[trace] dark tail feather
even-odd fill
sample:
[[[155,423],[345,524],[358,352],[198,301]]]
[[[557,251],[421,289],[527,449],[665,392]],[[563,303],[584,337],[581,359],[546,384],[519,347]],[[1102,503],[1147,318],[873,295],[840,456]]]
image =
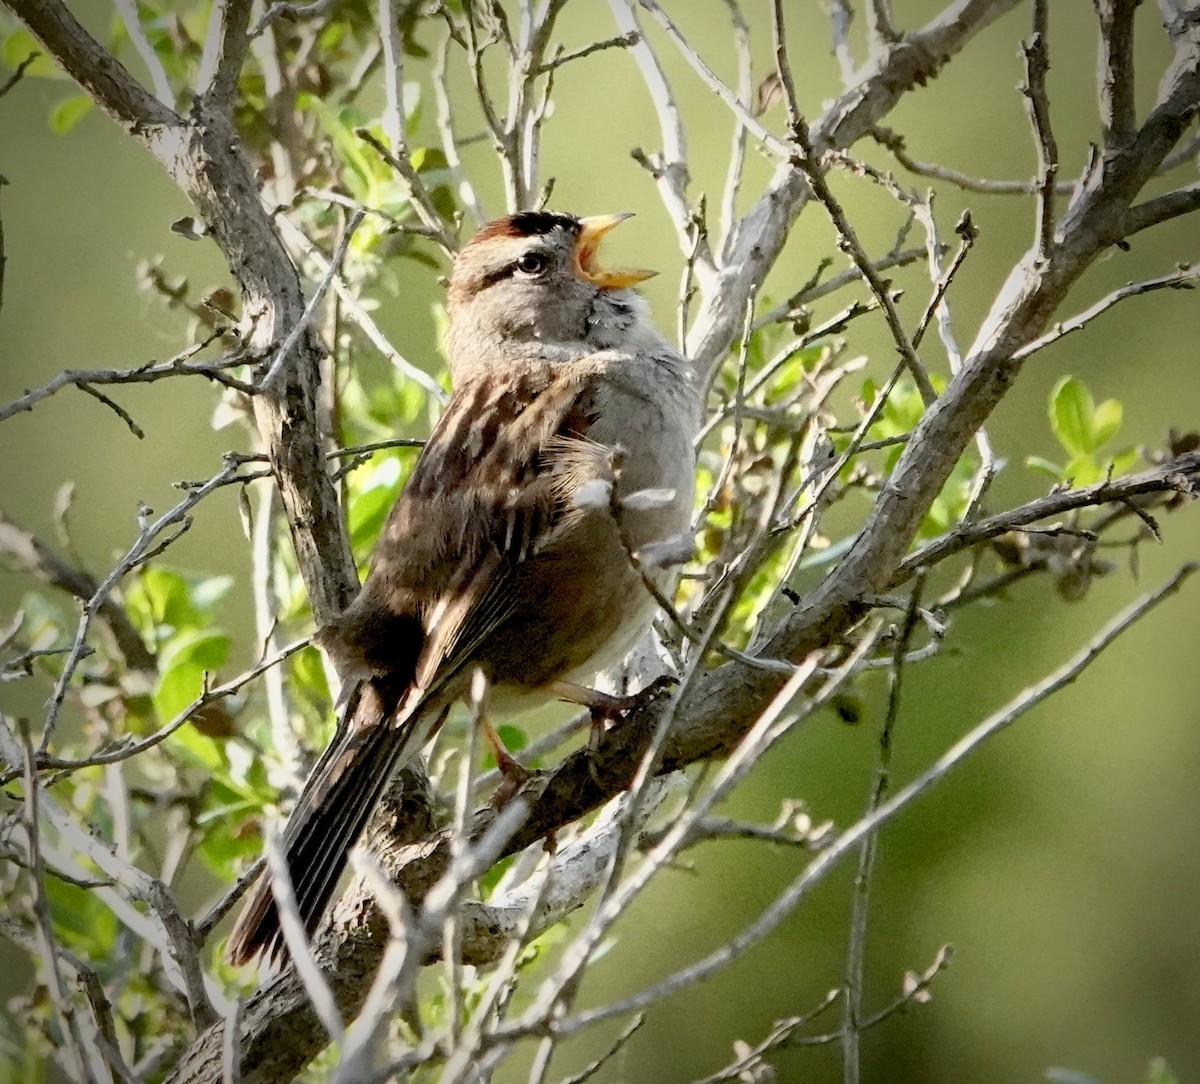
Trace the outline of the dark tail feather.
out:
[[[400,695],[373,682],[363,682],[350,698],[341,735],[333,741],[312,771],[285,828],[282,841],[298,907],[307,933],[311,938],[327,908],[354,845],[406,751],[416,753],[411,747],[415,719],[399,726],[388,720],[398,703]],[[255,884],[231,935],[226,952],[232,963],[246,963],[263,949],[267,958],[280,957],[285,953],[279,916],[267,874]]]

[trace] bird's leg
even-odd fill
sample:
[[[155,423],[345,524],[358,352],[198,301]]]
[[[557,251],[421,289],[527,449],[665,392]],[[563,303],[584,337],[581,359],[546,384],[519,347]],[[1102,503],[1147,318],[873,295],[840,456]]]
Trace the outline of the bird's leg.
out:
[[[619,721],[654,699],[667,687],[675,683],[675,679],[667,674],[652,682],[644,689],[631,695],[619,696],[567,682],[556,682],[549,688],[561,700],[589,708],[591,724],[588,746],[589,753],[597,753],[604,734],[606,723]]]
[[[503,778],[492,799],[492,804],[497,807],[502,806],[532,777],[532,773],[517,761],[508,750],[486,714],[480,714],[479,721],[485,738],[496,760],[498,768]]]

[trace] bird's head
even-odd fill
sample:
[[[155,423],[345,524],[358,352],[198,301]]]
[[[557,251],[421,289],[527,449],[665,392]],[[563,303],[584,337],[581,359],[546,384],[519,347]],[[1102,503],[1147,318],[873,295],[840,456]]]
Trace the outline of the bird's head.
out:
[[[644,303],[631,288],[656,273],[639,269],[601,269],[596,254],[603,238],[630,215],[621,214],[581,218],[553,212],[525,212],[495,220],[480,230],[458,254],[450,279],[448,348],[453,371],[465,370],[511,352],[528,352],[530,344],[565,345],[604,349],[622,346],[644,314]]]

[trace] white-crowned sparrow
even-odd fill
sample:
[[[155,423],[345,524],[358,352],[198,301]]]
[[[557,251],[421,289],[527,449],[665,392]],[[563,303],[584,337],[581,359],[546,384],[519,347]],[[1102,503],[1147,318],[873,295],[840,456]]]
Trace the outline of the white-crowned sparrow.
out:
[[[335,738],[310,775],[283,834],[284,846],[301,916],[311,936],[327,907],[351,849],[395,769],[419,751],[480,668],[490,683],[489,706],[501,710],[533,695],[548,699],[619,661],[648,627],[655,605],[629,555],[685,532],[691,515],[695,438],[701,415],[692,367],[650,324],[644,300],[630,288],[653,272],[599,269],[596,247],[624,215],[580,219],[563,214],[528,211],[490,223],[460,251],[450,279],[448,349],[454,391],[377,543],[369,575],[357,599],[318,636],[352,689]],[[281,951],[279,920],[266,877],[248,900],[229,942],[229,957],[241,963],[262,949]]]

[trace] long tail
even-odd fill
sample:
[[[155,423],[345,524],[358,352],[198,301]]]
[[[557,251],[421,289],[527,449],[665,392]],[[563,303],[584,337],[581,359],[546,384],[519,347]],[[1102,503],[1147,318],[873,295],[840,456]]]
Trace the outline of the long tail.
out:
[[[380,683],[364,681],[348,700],[340,738],[335,739],[316,764],[285,827],[282,841],[299,911],[309,938],[313,935],[333,895],[352,849],[393,773],[403,759],[417,752],[412,719],[399,726],[389,719],[399,703],[399,694]],[[253,888],[232,932],[226,951],[231,963],[245,963],[263,950],[267,958],[282,957],[285,951],[279,917],[268,876],[262,876]]]

